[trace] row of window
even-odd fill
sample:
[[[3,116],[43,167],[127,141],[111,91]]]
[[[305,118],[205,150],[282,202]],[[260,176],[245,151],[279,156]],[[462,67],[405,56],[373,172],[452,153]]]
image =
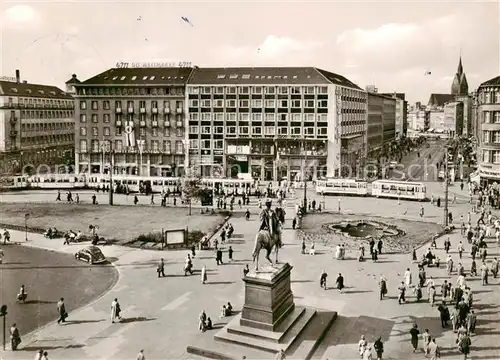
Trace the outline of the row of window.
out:
[[[167,95],[176,96],[184,96],[185,92],[183,87],[173,87],[159,88],[141,87],[143,88],[135,87],[121,87],[117,88],[107,87],[103,87],[99,88],[77,88],[77,95],[101,95],[136,96],[144,96],[148,95],[159,96]]]
[[[157,140],[151,140],[149,148],[146,143],[143,150],[164,151],[162,152],[171,153],[172,151],[172,144],[175,144],[175,153],[180,154],[184,154],[184,146],[183,141],[178,140],[174,142],[167,140],[163,140],[161,143]],[[111,147],[111,141],[109,140],[99,141],[101,140],[90,140],[90,148],[92,152],[109,151]],[[119,152],[126,150],[124,146],[123,140],[114,140],[114,151]],[[80,142],[80,146],[79,150],[83,153],[88,151],[88,141],[83,138]],[[160,148],[160,143],[162,146]]]
[[[500,104],[500,89],[498,88],[495,89],[491,88],[492,89],[488,88],[480,91],[479,98],[480,103],[487,104]]]
[[[73,116],[73,111],[63,111],[59,110],[51,111],[37,111],[39,110],[31,111],[24,111],[24,110],[20,112],[21,119],[41,119],[64,118],[72,118]],[[11,111],[11,118],[15,118],[15,113]]]
[[[273,99],[268,99],[264,100],[260,99],[254,99],[250,100],[246,99],[242,100],[228,99],[225,100],[221,99],[204,99],[200,100],[196,99],[191,99],[189,102],[189,108],[195,108],[199,107],[206,108],[224,108],[222,107],[233,108],[237,107],[244,108],[263,108],[261,107],[270,108],[277,108],[275,107],[284,108],[297,108],[299,109],[303,107],[308,108],[328,108],[328,100],[305,100],[295,99],[291,100],[281,99],[277,100]]]
[[[500,131],[491,131],[483,130],[483,143],[499,143],[500,145]]]
[[[484,123],[489,124],[489,123],[493,123],[500,124],[500,111],[484,111],[483,113],[484,119]]]
[[[68,143],[69,142],[73,142],[74,138],[73,134],[60,134],[56,135],[44,135],[29,137],[23,137],[21,140],[23,146],[38,145],[59,144],[64,142]]]
[[[149,101],[147,102],[143,100],[139,101],[132,101],[128,100],[130,101],[126,101],[127,108],[135,108],[135,104],[138,102],[139,108],[146,108],[146,104],[150,105],[149,108],[158,108],[159,102],[157,101]],[[100,102],[95,100],[91,100],[90,105],[92,110],[100,110],[98,109],[106,110],[110,110],[110,100],[105,100]],[[122,109],[125,102],[118,100],[114,102],[115,109]],[[81,110],[87,110],[87,101],[83,100],[80,100],[79,105]],[[184,105],[184,101],[175,101],[175,108],[180,108],[182,109]],[[171,108],[171,101],[163,101],[163,108]]]
[[[328,94],[328,86],[251,86],[220,86],[212,87],[208,86],[200,87],[190,87],[188,89],[188,94],[312,94]]]
[[[301,122],[302,120],[306,122],[325,122],[329,119],[327,114],[292,114],[282,113],[278,114],[274,113],[268,113],[264,114],[260,113],[238,113],[240,114],[232,113],[189,113],[189,120],[192,121],[238,121],[284,121]]]
[[[91,123],[100,123],[99,118],[101,114],[91,114]],[[124,118],[122,114],[114,114],[114,119],[115,123],[118,121],[122,121]],[[87,114],[80,114],[80,123],[87,123]],[[110,114],[103,114],[103,123],[110,123]],[[160,119],[158,114],[151,114],[150,117],[151,121],[156,122]],[[146,114],[139,114],[138,118],[140,122],[148,120]],[[134,122],[134,116],[135,115],[131,114],[126,115],[126,120],[130,122]],[[175,115],[175,122],[182,122],[182,115]],[[164,121],[165,122],[170,120],[170,116],[166,114],[165,115],[161,115]]]
[[[17,102],[21,105],[33,104],[34,105],[50,105],[67,106],[69,107],[73,105],[73,101],[71,100],[46,99],[40,98],[27,98],[19,97]],[[8,105],[12,107],[15,103],[13,98],[9,96],[8,101]]]
[[[67,130],[74,129],[74,125],[73,123],[65,122],[57,122],[53,123],[22,123],[21,127],[21,131],[30,132],[46,131],[63,130]]]
[[[220,126],[189,126],[189,134],[192,135],[201,134],[205,135],[216,134],[224,135],[224,129],[227,129],[225,133],[230,134],[248,135],[251,133],[257,135],[262,133],[262,126],[247,126],[244,125],[240,126],[230,126],[226,127]],[[288,134],[288,127],[278,126],[280,127],[270,126],[264,126],[264,135],[276,135],[276,128],[279,134]],[[303,127],[303,134],[314,135],[315,132],[314,126],[309,127]],[[301,135],[301,127],[291,127],[291,131],[290,134]],[[326,135],[326,127],[319,127],[318,134],[321,135]],[[235,132],[231,129],[237,129],[237,132]]]
[[[482,162],[485,163],[500,164],[500,150],[483,150]]]
[[[158,136],[169,137],[171,136],[171,129],[168,127],[164,127],[162,132],[159,128],[153,127],[151,130],[150,134],[155,137]],[[184,128],[175,128],[175,137],[184,137]],[[102,136],[111,136],[111,127],[103,127],[102,130]],[[91,132],[92,136],[96,137],[100,135],[98,127],[92,127]],[[80,136],[87,136],[88,132],[86,127],[80,127],[79,134],[80,132]],[[118,127],[115,130],[115,136],[121,136],[123,133],[122,128]],[[146,128],[139,128],[139,136],[146,136]]]

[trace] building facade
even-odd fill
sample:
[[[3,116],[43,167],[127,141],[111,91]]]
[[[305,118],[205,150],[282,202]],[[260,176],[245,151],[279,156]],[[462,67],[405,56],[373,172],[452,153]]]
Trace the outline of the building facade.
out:
[[[192,71],[192,68],[113,68],[82,82],[76,81],[71,84],[76,90],[75,123],[75,161],[78,171],[85,174],[108,173],[113,163],[113,174],[129,174],[145,176],[170,176],[182,174],[184,168],[185,152],[185,115],[187,109],[185,99],[185,86]]]
[[[427,115],[425,106],[418,102],[411,106],[408,112],[408,127],[415,131],[426,131],[429,127],[429,123]]]
[[[368,92],[367,138],[367,153],[371,154],[385,143],[389,142],[395,139],[396,133],[396,98],[374,92]]]
[[[196,68],[187,84],[187,130],[186,139],[190,144],[185,166],[198,167],[204,177],[222,175],[227,177],[243,174],[262,180],[301,180],[304,174],[309,178],[346,175],[342,169],[352,169],[359,165],[365,151],[366,117],[366,93],[359,87],[340,75],[312,67],[287,68]]]
[[[453,101],[445,104],[443,110],[444,110],[443,129],[446,134],[451,137],[459,136],[463,134],[464,117],[464,103],[460,101]]]
[[[427,110],[428,114],[429,122],[429,131],[436,132],[444,132],[445,125],[444,124],[444,112],[443,107],[434,107],[434,108]]]
[[[3,78],[0,82],[0,163],[2,167],[1,172],[9,174],[23,173],[49,173],[55,170],[56,165],[63,166],[65,157],[68,152],[72,154],[74,147],[74,102],[72,97],[57,87],[48,85],[33,84],[21,80],[19,70],[16,70],[16,78]]]
[[[394,98],[396,101],[396,106],[395,110],[396,114],[395,123],[395,137],[397,138],[406,137],[408,128],[408,103],[405,99],[405,93],[382,93],[382,95]]]
[[[478,113],[480,132],[479,134],[478,161],[481,181],[485,183],[500,181],[500,75],[481,84],[477,90],[478,108],[477,115]]]

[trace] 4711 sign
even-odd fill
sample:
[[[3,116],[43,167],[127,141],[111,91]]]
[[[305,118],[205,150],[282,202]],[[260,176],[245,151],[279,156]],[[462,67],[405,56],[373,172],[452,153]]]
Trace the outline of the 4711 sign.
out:
[[[177,68],[175,67],[182,68],[188,68],[192,67],[192,62],[116,62],[116,68]]]

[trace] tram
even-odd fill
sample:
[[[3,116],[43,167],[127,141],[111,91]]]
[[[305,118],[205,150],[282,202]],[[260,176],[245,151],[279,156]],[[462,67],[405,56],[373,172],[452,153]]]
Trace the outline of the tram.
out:
[[[368,185],[366,181],[351,179],[333,178],[329,178],[325,180],[316,180],[316,192],[321,195],[334,195],[349,194],[353,195],[364,196],[368,195]]]
[[[371,183],[371,195],[376,197],[395,198],[423,201],[426,199],[426,187],[423,183],[419,182],[396,181],[388,180],[377,180]]]

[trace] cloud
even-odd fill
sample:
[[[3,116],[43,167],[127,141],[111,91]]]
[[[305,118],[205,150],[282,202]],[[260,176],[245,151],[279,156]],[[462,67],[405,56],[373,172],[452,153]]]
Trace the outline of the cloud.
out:
[[[222,61],[225,66],[232,65],[247,66],[258,65],[266,65],[270,66],[279,65],[283,66],[290,65],[304,65],[309,61],[308,65],[313,64],[310,62],[314,57],[314,52],[318,50],[324,44],[318,41],[308,40],[301,40],[283,36],[269,35],[259,45],[253,46],[224,46],[215,52],[215,56],[214,63]]]
[[[2,21],[2,27],[11,29],[20,30],[24,30],[34,28],[40,26],[42,22],[42,18],[41,14],[36,11],[33,7],[26,5],[16,5],[6,9],[3,13],[1,17]]]

